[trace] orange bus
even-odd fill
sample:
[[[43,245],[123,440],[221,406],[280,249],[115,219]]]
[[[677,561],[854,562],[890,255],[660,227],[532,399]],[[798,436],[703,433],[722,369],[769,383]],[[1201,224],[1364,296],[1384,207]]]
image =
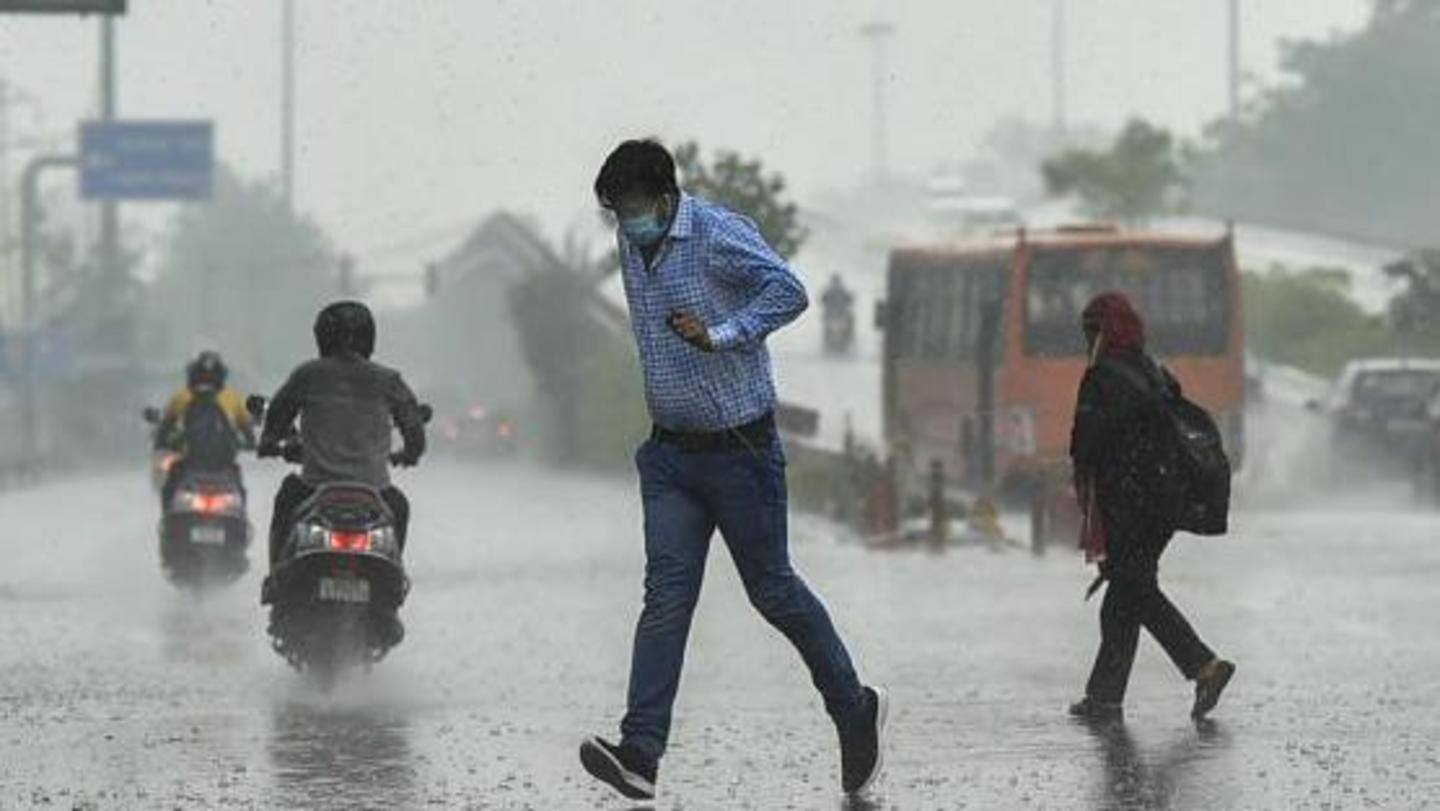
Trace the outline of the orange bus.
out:
[[[1189,397],[1210,410],[1226,433],[1227,450],[1236,466],[1243,449],[1244,346],[1239,277],[1230,234],[1212,239],[1085,225],[1042,232],[1021,231],[980,243],[898,248],[890,256],[886,298],[877,309],[877,324],[884,332],[882,385],[885,439],[909,473],[924,472],[942,464],[948,481],[972,493],[991,492],[1030,499],[1063,488],[1069,477],[1068,447],[1077,386],[1089,360],[1079,324],[1081,311],[1094,295],[1113,288],[1129,293],[1147,321],[1148,348],[1176,374]]]

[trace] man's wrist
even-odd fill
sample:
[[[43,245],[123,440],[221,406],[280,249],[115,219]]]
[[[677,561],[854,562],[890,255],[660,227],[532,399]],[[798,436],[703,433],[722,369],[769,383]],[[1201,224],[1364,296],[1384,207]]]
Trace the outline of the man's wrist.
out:
[[[708,337],[713,349],[717,351],[732,349],[742,343],[742,336],[739,329],[732,321],[723,323],[708,330]]]

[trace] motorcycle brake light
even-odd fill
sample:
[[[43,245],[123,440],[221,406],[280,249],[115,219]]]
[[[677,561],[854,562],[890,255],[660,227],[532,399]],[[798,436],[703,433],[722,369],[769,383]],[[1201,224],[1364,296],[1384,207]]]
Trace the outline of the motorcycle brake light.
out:
[[[191,500],[194,510],[203,514],[211,515],[224,513],[234,508],[237,497],[233,494],[225,492],[198,492],[192,495]]]
[[[352,532],[332,530],[329,534],[329,547],[338,551],[371,551],[371,536],[368,531]]]

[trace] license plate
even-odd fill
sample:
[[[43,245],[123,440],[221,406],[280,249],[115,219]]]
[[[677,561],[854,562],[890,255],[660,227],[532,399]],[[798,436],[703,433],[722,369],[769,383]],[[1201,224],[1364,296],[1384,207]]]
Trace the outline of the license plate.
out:
[[[223,545],[226,540],[226,532],[224,527],[209,525],[195,525],[190,530],[190,539],[192,543],[207,545]]]
[[[319,600],[353,603],[370,603],[370,581],[359,578],[341,578],[321,577],[318,583],[318,596]]]

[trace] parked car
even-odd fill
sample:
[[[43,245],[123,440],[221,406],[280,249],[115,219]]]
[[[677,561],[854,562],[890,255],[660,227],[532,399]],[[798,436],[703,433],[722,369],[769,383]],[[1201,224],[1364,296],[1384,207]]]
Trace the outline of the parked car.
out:
[[[1385,471],[1412,477],[1418,472],[1434,429],[1428,409],[1440,383],[1440,359],[1385,358],[1353,361],[1346,366],[1336,383],[1325,411],[1330,419],[1334,457],[1349,468],[1357,461]]]

